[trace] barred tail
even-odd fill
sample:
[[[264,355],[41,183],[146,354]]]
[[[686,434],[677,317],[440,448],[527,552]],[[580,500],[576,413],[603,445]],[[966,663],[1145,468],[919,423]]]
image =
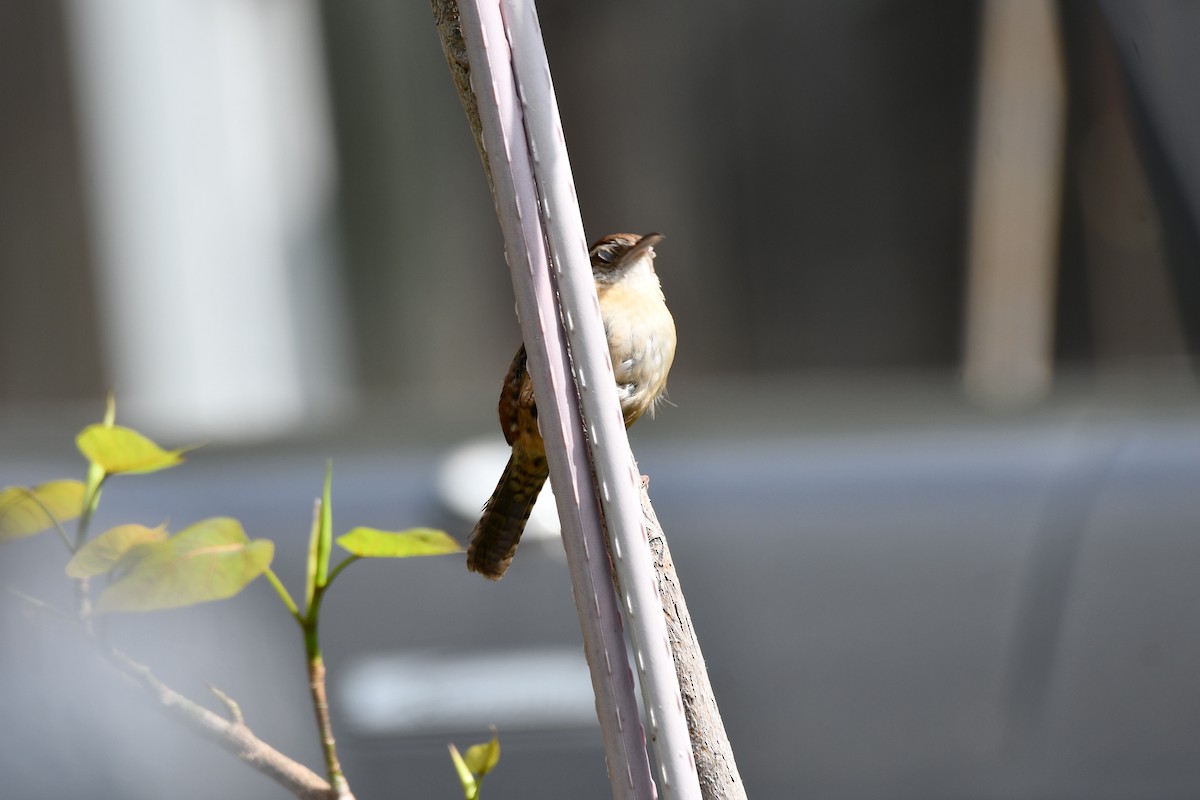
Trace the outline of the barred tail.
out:
[[[518,460],[515,452],[509,462],[494,493],[485,506],[483,515],[471,534],[467,555],[468,570],[480,573],[490,580],[500,580],[514,557],[522,533],[535,501],[548,476],[548,469],[544,455]]]

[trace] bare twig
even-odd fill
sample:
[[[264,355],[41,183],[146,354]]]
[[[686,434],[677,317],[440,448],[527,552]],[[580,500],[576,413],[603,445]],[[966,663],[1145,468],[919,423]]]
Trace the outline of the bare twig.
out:
[[[657,581],[692,745],[702,796],[706,800],[745,800],[746,794],[715,698],[701,651],[662,527],[658,521],[648,495],[648,476],[642,476],[642,507],[644,522],[655,564]]]
[[[36,614],[46,618],[52,619],[60,623],[65,623],[74,628],[78,627],[77,620],[69,614],[42,600],[27,594],[13,587],[5,587],[8,594],[21,603],[24,611],[29,615]]]
[[[355,800],[341,769],[336,750],[326,695],[325,667],[322,656],[318,653],[308,659],[309,669],[310,687],[315,712],[321,737],[321,743],[326,760],[327,772],[332,786],[330,797],[340,800]]]
[[[147,692],[165,712],[188,728],[213,742],[256,770],[276,781],[300,800],[339,800],[342,796],[335,793],[328,782],[307,767],[281,753],[258,738],[242,719],[238,705],[218,690],[212,689],[231,711],[235,719],[228,720],[187,698],[160,681],[149,668],[116,649],[108,651],[111,662],[123,674]]]
[[[227,710],[228,720],[186,697],[159,680],[148,667],[134,660],[123,652],[104,643],[88,620],[79,620],[40,600],[10,587],[7,591],[23,604],[24,610],[68,625],[77,633],[99,647],[115,670],[134,685],[146,691],[169,716],[237,757],[251,767],[275,781],[300,800],[354,800],[334,753],[329,771],[334,780],[332,785],[312,770],[275,749],[257,737],[247,725],[239,704],[225,692],[209,683],[208,688]],[[309,661],[310,685],[327,759],[332,752],[333,743],[326,698],[324,665],[319,653]],[[79,594],[88,598],[86,587]]]
[[[333,576],[329,576],[323,584],[316,585],[310,598],[307,613],[297,618],[304,637],[306,658],[311,698],[326,766],[326,775],[332,788],[330,796],[339,800],[355,800],[340,765],[328,705],[326,687],[326,669],[318,639],[319,616],[323,598]],[[318,502],[317,513],[321,514],[322,504]]]
[[[26,610],[67,625],[84,638],[99,646],[108,657],[109,664],[123,677],[149,694],[167,714],[194,732],[198,733],[281,785],[300,800],[352,800],[348,794],[339,794],[319,775],[260,740],[246,724],[240,706],[227,694],[211,684],[209,689],[227,709],[230,716],[229,721],[196,703],[163,683],[148,667],[136,661],[118,649],[105,647],[91,630],[69,615],[38,599],[9,587],[9,593],[21,601]]]
[[[211,684],[207,684],[209,689],[214,695],[226,708],[229,713],[230,720],[236,724],[244,725],[244,717],[239,705],[234,699],[217,687]]]

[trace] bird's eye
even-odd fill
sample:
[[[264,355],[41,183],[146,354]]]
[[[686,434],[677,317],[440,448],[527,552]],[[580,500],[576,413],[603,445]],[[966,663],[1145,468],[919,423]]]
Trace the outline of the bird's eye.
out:
[[[606,264],[611,264],[616,256],[615,249],[610,246],[606,246],[597,249],[596,256],[600,261]]]

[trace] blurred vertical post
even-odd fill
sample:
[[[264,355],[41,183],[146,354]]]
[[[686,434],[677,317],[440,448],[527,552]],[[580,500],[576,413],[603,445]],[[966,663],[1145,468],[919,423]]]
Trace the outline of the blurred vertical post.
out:
[[[278,433],[299,422],[305,414],[336,400],[342,385],[341,300],[333,272],[334,161],[317,11],[314,2],[261,3],[254,0],[208,0],[202,3],[73,0],[66,5],[86,161],[105,377],[140,425],[181,436],[210,439]]]
[[[983,6],[981,56],[965,323],[964,375],[967,392],[988,406],[1013,407],[1036,401],[1048,391],[1052,378],[1055,278],[1058,252],[1065,118],[1065,83],[1055,4],[1050,0],[986,0]]]

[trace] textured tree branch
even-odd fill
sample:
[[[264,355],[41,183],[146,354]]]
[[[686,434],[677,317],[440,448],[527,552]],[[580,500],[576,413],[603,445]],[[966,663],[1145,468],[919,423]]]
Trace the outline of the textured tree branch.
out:
[[[656,796],[632,673],[628,663],[619,601],[612,580],[598,498],[591,490],[591,461],[578,388],[569,375],[612,373],[606,349],[599,363],[586,347],[577,360],[567,350],[566,319],[575,319],[575,330],[596,340],[603,335],[578,208],[562,204],[558,190],[546,195],[538,180],[552,174],[556,186],[570,175],[558,132],[540,149],[542,160],[535,158],[531,136],[544,137],[554,118],[529,119],[528,107],[552,114],[552,92],[536,22],[527,1],[470,0],[459,5],[461,31],[471,65],[470,79],[481,125],[483,149],[489,154],[495,200],[538,408],[538,422],[545,440],[551,482],[555,488],[567,562],[614,797],[623,800],[648,800]],[[682,750],[691,769],[690,745],[672,666],[664,663],[674,689],[679,735],[669,738],[674,763]],[[569,297],[579,275],[585,276],[592,300],[565,312],[558,301],[565,283]],[[662,651],[661,663],[670,658],[656,597],[652,612],[641,619],[657,620],[662,631],[655,640]],[[639,586],[653,590],[651,558],[643,551],[646,576]],[[520,51],[542,63],[519,71]],[[617,414],[616,384],[607,385],[612,413]],[[512,48],[512,36],[538,39],[521,48]],[[640,509],[634,499],[638,533],[641,539]],[[692,771],[693,796],[699,798],[699,786]],[[557,257],[551,265],[550,248],[556,248]],[[578,228],[569,237],[565,228]]]
[[[431,0],[431,5],[443,52],[460,100],[468,121],[491,193],[495,198],[495,190],[487,152],[483,144],[482,129],[478,106],[471,87],[470,65],[461,30],[459,11],[457,0]]]
[[[745,800],[745,792],[708,678],[703,658],[663,533],[650,503],[643,478],[642,504],[646,527],[655,563],[656,577],[682,697],[703,798],[707,800]],[[471,89],[470,68],[460,27],[457,0],[430,0],[443,50],[480,155],[494,196],[495,192],[484,146],[478,106]]]
[[[659,592],[665,617],[703,798],[707,800],[745,800],[746,794],[711,685],[702,653],[662,528],[658,521],[648,495],[648,476],[642,476],[642,508],[647,535],[654,560]]]
[[[148,693],[158,704],[163,711],[186,727],[206,738],[281,785],[300,800],[339,800],[339,796],[323,778],[305,766],[284,755],[258,738],[242,719],[236,704],[223,693],[217,695],[230,711],[233,720],[228,720],[185,697],[159,680],[148,667],[135,661],[121,651],[114,649],[109,652],[110,660],[119,672]]]
[[[331,783],[330,797],[340,800],[354,800],[337,757],[326,693],[326,673],[323,658],[318,654],[309,658],[309,667],[310,689],[326,760],[327,770]]]

